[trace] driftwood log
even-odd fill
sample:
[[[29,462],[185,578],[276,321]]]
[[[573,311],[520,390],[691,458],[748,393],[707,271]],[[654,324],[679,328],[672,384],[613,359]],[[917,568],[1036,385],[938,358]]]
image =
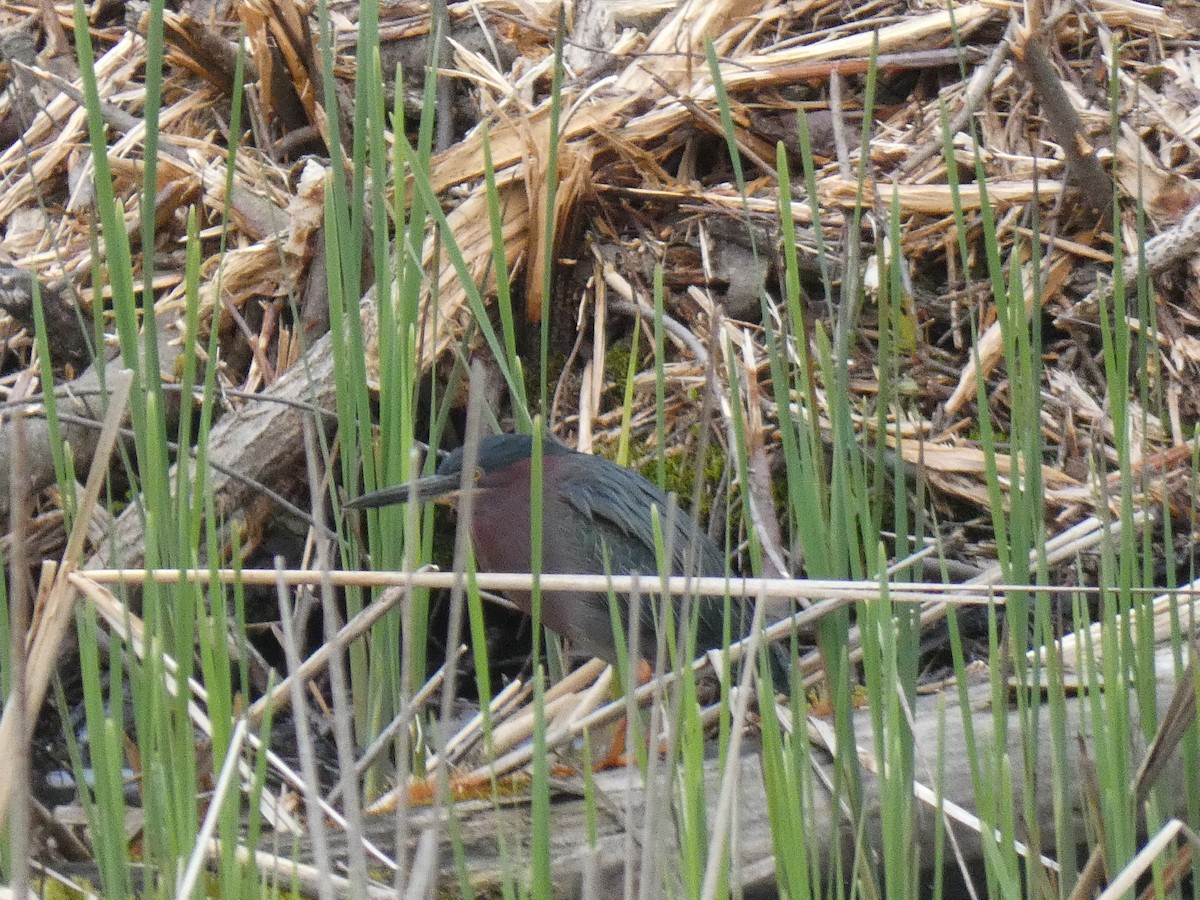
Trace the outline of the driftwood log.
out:
[[[54,387],[56,407],[61,421],[61,439],[71,447],[76,472],[82,474],[90,467],[107,405],[109,380],[125,366],[118,354],[110,360],[85,366],[78,376]],[[25,489],[31,496],[54,483],[56,477],[51,441],[51,431],[39,398],[36,414],[26,415],[22,412],[0,416],[0,472],[6,473],[0,480],[0,519],[7,522],[12,501],[10,481],[6,474],[11,471],[13,454],[24,448]],[[161,378],[172,383],[181,348],[175,321],[159,322],[158,352]],[[0,289],[10,302],[3,304],[11,311],[22,297],[27,296],[32,305],[31,278],[26,274],[7,268]],[[82,339],[73,317],[67,317],[61,304],[51,304],[58,312],[59,322],[47,324],[49,329],[66,336],[66,344],[74,348]],[[169,427],[174,428],[178,421],[179,398],[177,393],[168,393],[166,414]],[[15,436],[14,415],[22,415],[24,434],[20,443]],[[67,355],[73,363],[81,363],[82,357],[75,353]],[[127,410],[123,424],[128,425],[129,414]]]
[[[334,409],[333,362],[329,335],[314,341],[300,362],[263,391],[261,397],[218,419],[211,430],[209,455],[211,480],[217,509],[223,521],[235,516],[265,494],[259,486],[273,488],[303,469],[303,422],[322,419]],[[63,440],[70,445],[77,471],[85,471],[91,461],[108,397],[98,366],[90,366],[77,377],[55,390]],[[136,504],[131,504],[117,517],[114,527],[85,568],[136,567],[143,563],[144,519]],[[55,482],[50,429],[44,414],[24,417],[26,489],[32,494]],[[181,347],[176,328],[161,327],[159,346],[160,372],[164,382],[173,382]],[[0,420],[0,471],[9,472],[11,455],[21,446],[11,435],[14,425],[10,416]],[[9,478],[0,478],[0,510],[6,520],[11,503]],[[178,422],[178,392],[169,392],[168,427]],[[123,367],[119,356],[104,365],[106,377]]]
[[[211,428],[208,455],[211,470],[209,474],[218,517],[224,522],[237,517],[255,501],[265,497],[260,485],[273,489],[304,470],[303,428],[306,421],[324,422],[323,413],[334,409],[333,361],[330,336],[326,334],[311,345],[301,361],[261,392],[262,396],[221,417]],[[144,540],[144,516],[132,504],[117,517],[113,530],[84,568],[105,568],[115,565],[134,568],[143,564]]]
[[[598,809],[595,846],[588,846],[589,823],[581,783],[555,782],[551,810],[550,848],[556,896],[622,896],[627,867],[633,867],[635,882],[642,865],[641,841],[648,813],[641,773],[616,770],[596,774]],[[471,881],[481,892],[512,878],[523,884],[530,872],[531,814],[528,802],[508,797],[500,806],[480,801],[459,804],[454,811]],[[753,747],[743,753],[738,771],[732,884],[747,892],[774,892],[776,865],[759,754]],[[935,771],[939,744],[944,748],[944,797],[974,811],[974,792],[956,694],[920,696],[913,710],[918,773]],[[1069,767],[1062,780],[1070,787],[1069,812],[1081,842],[1085,834],[1084,753],[1112,752],[1093,746],[1084,697],[1066,697],[1066,725]],[[807,810],[813,835],[822,842],[815,850],[826,865],[837,848],[849,864],[854,850],[854,828],[818,781],[813,806]],[[458,882],[458,861],[440,810],[426,808],[412,812],[410,853],[440,818],[436,862],[440,890],[453,892]],[[1037,759],[1039,790],[1034,805],[1042,835],[1055,834],[1047,717]],[[970,687],[973,727],[981,754],[989,752],[993,731],[990,686],[985,682]],[[1025,780],[1020,726],[1014,708],[1008,712],[1008,756],[1012,766],[1013,804],[1019,822]],[[1182,814],[1185,801],[1184,776],[1177,754],[1173,753],[1158,777],[1168,815]],[[875,854],[880,850],[879,807],[880,782],[873,773],[864,770],[867,852]],[[982,846],[977,833],[956,821],[949,825],[960,846],[965,865],[978,877],[982,871]],[[923,849],[923,864],[931,864],[936,811],[920,801],[913,840]],[[395,820],[387,815],[367,822],[367,836],[381,848],[394,849]],[[658,818],[650,833],[662,843],[664,834],[675,834],[675,809],[668,803],[652,804],[649,814]],[[1168,653],[1164,655],[1158,694],[1158,718],[1164,717],[1176,688]],[[871,753],[875,747],[869,710],[854,713],[859,749]],[[717,759],[705,763],[709,813],[716,808],[722,778]],[[663,842],[660,863],[667,879],[678,881],[679,846]],[[1135,767],[1145,754],[1146,746],[1135,724],[1130,752]],[[814,748],[813,759],[828,768],[831,756]],[[335,859],[345,851],[330,834]]]

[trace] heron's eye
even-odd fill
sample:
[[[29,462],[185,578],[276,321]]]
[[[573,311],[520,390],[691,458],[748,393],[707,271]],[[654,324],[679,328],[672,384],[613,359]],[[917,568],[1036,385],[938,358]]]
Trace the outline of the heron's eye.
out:
[[[473,474],[473,482],[479,482],[484,477],[485,473],[482,468],[476,467]]]

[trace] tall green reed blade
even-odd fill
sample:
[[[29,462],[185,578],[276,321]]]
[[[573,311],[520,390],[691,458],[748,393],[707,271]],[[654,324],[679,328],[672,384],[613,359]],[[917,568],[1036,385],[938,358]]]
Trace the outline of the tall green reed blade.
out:
[[[1125,261],[1119,203],[1114,203],[1114,244],[1111,292],[1097,291],[1103,366],[1107,388],[1107,409],[1110,416],[1120,484],[1120,536],[1115,548],[1107,542],[1101,549],[1101,630],[1099,668],[1103,689],[1099,683],[1094,704],[1099,718],[1093,724],[1095,742],[1111,750],[1097,756],[1097,769],[1100,827],[1106,856],[1118,868],[1132,858],[1137,848],[1136,827],[1141,810],[1135,809],[1128,788],[1136,764],[1130,755],[1128,737],[1136,726],[1129,705],[1129,682],[1136,656],[1130,613],[1135,607],[1133,590],[1138,566],[1133,494],[1135,483],[1129,390],[1133,350],[1129,322],[1128,300],[1122,273]],[[1114,48],[1110,103],[1116,117],[1118,90],[1115,82],[1118,54]]]
[[[13,662],[12,658],[13,640],[12,623],[6,572],[9,566],[7,554],[0,568],[0,695],[7,697],[12,696],[13,684]],[[3,877],[11,878],[11,862],[7,858],[0,856],[3,863]],[[0,844],[7,844],[7,841],[0,840]],[[8,853],[6,848],[0,853]]]
[[[809,352],[808,329],[803,306],[788,157],[781,142],[776,151],[784,267],[783,289],[786,314],[778,331],[770,314],[763,317],[764,336],[776,406],[779,410],[780,432],[786,490],[784,507],[795,545],[804,558],[806,571],[816,578],[833,570],[832,548],[829,539],[829,500],[825,477],[826,467],[813,374],[816,370]],[[763,766],[772,836],[775,845],[780,885],[794,898],[820,896],[821,861],[806,848],[818,846],[819,839],[809,834],[813,819],[804,812],[813,808],[810,742],[785,736],[775,716],[763,716]],[[805,128],[799,140],[811,198],[816,196],[811,147]],[[792,689],[790,707],[793,723],[806,721],[807,705],[803,690]],[[814,205],[812,211],[827,292],[832,289],[821,235],[820,209]],[[770,709],[764,684],[760,683],[760,708]],[[789,655],[794,657],[797,651],[794,637]]]
[[[374,89],[378,83],[368,76],[356,80],[356,109],[350,137],[352,157],[348,165],[345,156],[345,140],[334,74],[335,70],[332,27],[327,0],[318,0],[317,10],[322,102],[328,133],[327,141],[333,182],[325,188],[334,201],[325,225],[335,222],[342,240],[333,248],[339,255],[345,293],[356,300],[361,294],[361,259],[365,204],[365,131],[362,120],[373,103],[363,104],[360,92]],[[360,10],[359,63],[368,62],[366,68],[359,71],[365,74],[374,71],[369,64],[372,48],[378,46],[378,29],[368,32],[363,30],[364,21],[372,16],[372,12]]]
[[[914,741],[907,714],[916,705],[920,643],[919,609],[913,604],[892,604],[887,592],[890,581],[911,579],[908,568],[892,574],[884,547],[877,541],[875,566],[870,567],[880,582],[880,599],[860,605],[864,681],[874,730],[877,765],[886,773],[881,790],[883,879],[886,896],[917,896],[917,875],[928,861],[913,840],[916,812],[912,789],[915,778]],[[878,387],[876,396],[873,495],[887,497],[888,458],[893,458],[891,527],[896,536],[895,557],[905,560],[915,548],[910,543],[908,476],[902,452],[891,452],[888,445],[889,421],[900,424],[906,415],[897,386],[901,376],[901,353],[913,350],[916,337],[907,305],[912,301],[906,290],[898,185],[893,185],[884,253],[877,253],[878,266],[877,317],[879,323],[877,357]],[[881,502],[871,513],[881,522],[886,512]],[[899,427],[894,430],[898,445]]]
[[[680,774],[671,785],[679,815],[679,840],[681,847],[681,867],[685,886],[689,896],[697,896],[703,883],[710,823],[705,775],[706,743],[694,673],[690,668],[685,668],[678,689],[680,693],[678,700],[680,716],[676,723]],[[695,650],[694,644],[684,656],[690,659]],[[696,619],[693,615],[690,633],[694,636]],[[667,764],[676,765],[675,759],[669,759]],[[698,612],[698,605],[694,604],[693,613]]]
[[[518,412],[518,417],[528,418],[528,401],[525,388],[525,375],[521,362],[516,338],[515,315],[505,248],[503,229],[503,211],[496,183],[489,133],[485,126],[482,135],[485,186],[487,194],[490,231],[492,244],[492,265],[495,272],[497,291],[496,304],[500,320],[508,365],[516,375],[513,385],[519,392],[512,400],[514,409]],[[531,423],[525,422],[525,427],[529,427]],[[543,290],[549,290],[544,283]]]
[[[540,664],[542,640],[542,604],[543,598],[539,577],[542,572],[545,534],[543,514],[544,487],[543,438],[544,433],[540,415],[534,418],[535,427],[532,434],[533,441],[530,472],[530,570],[534,577],[530,594],[532,630],[532,655],[535,665]]]
[[[667,447],[666,418],[665,331],[664,327],[665,305],[664,271],[661,264],[656,264],[653,276],[653,294],[654,314],[653,325],[655,376],[655,422],[657,485],[663,491],[669,490],[666,480],[666,451]]]
[[[1175,584],[1174,567],[1170,564],[1172,552],[1170,502],[1164,497],[1161,537],[1148,524],[1141,529],[1142,544],[1138,548],[1133,527],[1123,528],[1121,554],[1129,557],[1134,581],[1143,590],[1132,593],[1129,606],[1136,614],[1136,630],[1130,632],[1129,655],[1124,665],[1131,670],[1138,706],[1138,722],[1144,739],[1151,739],[1158,727],[1156,695],[1160,687],[1155,676],[1156,643],[1153,602],[1161,583],[1157,568],[1164,565],[1168,584]],[[1161,363],[1157,307],[1146,260],[1147,213],[1139,158],[1136,204],[1133,211],[1136,253],[1134,310],[1140,328],[1119,328],[1122,339],[1128,340],[1126,369],[1132,389],[1137,389],[1138,408],[1127,413],[1132,434],[1149,435],[1151,415],[1166,418],[1169,414],[1162,389],[1166,381]],[[1127,99],[1121,96],[1119,66],[1121,46],[1114,47],[1109,83],[1110,135],[1119,137],[1123,124],[1120,110]],[[1146,473],[1131,474],[1128,492],[1123,484],[1121,511],[1124,522],[1132,522],[1134,489],[1147,492]],[[1119,227],[1119,198],[1114,186],[1114,227]],[[1149,816],[1162,799],[1170,806],[1169,798],[1151,796]],[[1147,447],[1129,447],[1129,454],[1151,452]],[[1114,285],[1118,281],[1114,260]],[[1155,541],[1161,541],[1161,556]],[[1139,88],[1134,85],[1135,101]]]
[[[332,27],[326,0],[317,4],[323,105],[328,132],[330,174],[325,183],[325,233],[331,337],[334,360],[342,484],[355,484],[361,462],[373,446],[371,407],[366,366],[366,345],[359,308],[363,280],[364,240],[368,214],[367,180],[369,146],[378,169],[371,185],[371,209],[383,208],[383,120],[382,77],[378,63],[378,3],[368,0],[360,5],[357,56],[358,78],[355,85],[355,113],[350,136],[351,160],[344,158],[346,142],[335,83]],[[378,681],[380,669],[361,641],[348,650],[356,735],[360,741],[368,741],[381,715],[374,701],[380,696],[371,687]],[[351,589],[346,592],[347,616],[356,615],[363,607],[362,591]],[[370,259],[383,258],[384,235],[377,235],[370,251]],[[377,291],[386,297],[389,286],[386,269],[377,273]],[[332,458],[321,428],[317,430],[327,465]],[[343,566],[355,565],[349,546],[342,546]],[[375,471],[372,458],[366,465]]]
[[[198,358],[200,319],[201,246],[197,210],[193,207],[188,209],[187,236],[184,281],[184,300],[185,304],[182,363],[180,377],[180,414],[176,440],[181,450],[192,447],[193,418],[191,410],[199,372]],[[176,527],[180,548],[188,548],[186,564],[193,567],[199,563],[199,542],[202,520],[203,504],[197,501],[196,492],[202,496],[208,481],[205,470],[198,459],[194,463],[189,453],[180,451],[177,459],[174,490],[177,504]],[[205,431],[197,452],[207,448],[207,435]],[[214,362],[208,369],[217,368]]]
[[[386,145],[388,112],[383,84],[383,72],[377,45],[378,5],[374,3],[360,11],[360,20],[359,71],[369,71],[368,85],[356,85],[356,92],[363,91],[358,103],[370,112],[360,123],[356,117],[355,136],[362,135],[367,147],[370,177],[368,208],[371,220],[371,250],[375,279],[375,308],[377,316],[377,353],[380,378],[378,397],[380,433],[378,445],[368,430],[360,431],[362,480],[368,491],[384,485],[408,482],[416,473],[410,470],[414,443],[419,367],[416,362],[415,327],[417,296],[402,297],[409,263],[405,228],[402,183]],[[372,561],[381,568],[396,569],[402,565],[409,536],[400,526],[404,512],[371,517],[380,527],[367,529]],[[393,127],[403,128],[403,87],[399,69],[394,83],[395,103],[391,116]],[[393,669],[388,694],[400,696],[399,662],[394,653],[385,653],[381,662]],[[392,647],[400,647],[399,616],[394,616],[377,631],[391,631]],[[390,208],[386,192],[389,173],[396,195]],[[373,734],[384,711],[373,711],[371,729]],[[388,236],[393,225],[397,236],[393,245]],[[424,221],[419,209],[413,214]]]
[[[566,8],[560,6],[555,35],[547,144],[544,230],[542,235],[544,264],[542,268],[539,358],[539,412],[544,416],[549,414],[548,374],[549,359],[550,305],[556,268],[553,255],[556,238],[556,209],[559,173],[559,152],[563,70],[563,43],[566,30]]]
[[[162,528],[169,505],[165,482],[151,473],[162,473],[167,466],[162,397],[155,355],[144,357],[140,351],[137,300],[133,284],[133,263],[122,210],[116,199],[107,152],[106,130],[94,65],[94,55],[87,12],[81,0],[74,3],[74,33],[87,114],[89,139],[94,170],[95,197],[104,243],[104,266],[96,266],[108,276],[122,360],[134,373],[136,389],[130,395],[130,409],[138,467],[131,479],[142,493],[147,517],[145,557],[147,566],[157,566],[161,560],[160,541],[165,537],[169,541],[170,530]],[[143,297],[149,320],[153,319],[153,294]],[[156,588],[147,585],[147,603],[156,604]],[[143,222],[143,228],[153,228],[153,215]],[[148,342],[155,336],[153,332],[144,336]]]
[[[809,757],[809,741],[786,738],[776,715],[763,715],[762,720],[762,760],[767,811],[776,862],[776,877],[782,894],[795,900],[802,900],[822,896],[819,886],[820,863],[808,848],[819,846],[820,837],[811,834],[812,818],[804,813],[813,808],[811,779],[812,761]],[[770,710],[775,702],[774,696],[768,691],[764,680],[759,680],[759,709]],[[803,692],[797,692],[793,699],[793,708],[799,707],[807,714]],[[794,717],[792,721],[805,721],[805,717]]]
[[[545,690],[545,669],[535,656],[533,711],[534,715],[531,803],[532,820],[531,875],[530,895],[535,898],[550,898],[554,896],[550,848],[550,835],[551,829],[549,756],[546,743]]]
[[[68,534],[74,520],[76,505],[74,486],[76,477],[70,448],[63,441],[58,413],[54,376],[41,292],[40,280],[32,278],[32,293],[35,331],[44,408],[57,482],[60,488],[64,511],[64,523]]]
[[[966,661],[956,608],[952,604],[947,611],[948,633],[960,709],[960,726],[963,730],[974,793],[985,827],[981,837],[985,844],[993,839],[993,832],[985,826],[991,822],[995,802],[993,781],[984,774],[986,761],[979,751],[965,675]],[[955,157],[952,131],[945,103],[939,99],[943,159],[947,160],[946,172],[957,238],[957,245],[964,272],[970,272],[971,253],[967,242],[969,231],[962,201],[957,167],[954,163]],[[987,446],[991,429],[990,417],[980,416],[981,445]],[[995,508],[998,501],[993,474],[990,470],[986,481],[991,508]],[[984,868],[990,894],[999,876],[989,867]],[[986,392],[977,384],[977,407],[986,408]],[[973,349],[978,345],[977,323],[971,322],[971,340]],[[1007,558],[1007,540],[997,540],[998,553]],[[985,453],[985,466],[994,469],[994,459]],[[979,366],[978,354],[972,350],[972,365]],[[975,126],[971,121],[972,134],[977,138]],[[994,609],[989,611],[989,618],[994,620]],[[985,191],[986,182],[979,182]]]
[[[1006,619],[1012,628],[1023,629],[1008,651],[1001,645],[995,608],[989,610],[991,675],[993,714],[992,742],[983,761],[976,787],[983,830],[982,838],[989,885],[1018,883],[1020,864],[1013,845],[1014,819],[1013,794],[1002,787],[1011,776],[1008,748],[1008,700],[1005,681],[1007,654],[1010,658],[1028,646],[1027,629],[1013,623],[1027,621],[1024,594],[1016,590],[1005,597],[1008,604],[1016,598],[1018,616],[1006,608]],[[987,487],[999,563],[1007,584],[1020,577],[1013,574],[1015,566],[1028,570],[1028,543],[1022,540],[1015,551],[1012,533],[1024,534],[1021,522],[1027,522],[1028,503],[1023,505],[1018,488],[1010,493],[1012,527],[1003,495],[997,460],[999,443],[990,414],[983,364],[978,353],[978,331],[972,322],[972,360],[976,375],[976,400]],[[1025,333],[1024,300],[1019,274],[1022,261],[1017,249],[1010,256],[1010,274],[1016,282],[992,297],[1003,332],[1007,360],[1017,367],[1021,366],[1015,348],[1018,333]],[[981,192],[986,253],[990,265],[1000,266],[999,240],[994,229],[994,215],[987,198],[985,180],[978,181]],[[992,284],[1004,284],[1002,271],[992,277]],[[964,722],[972,715],[969,707],[963,707]],[[1019,307],[1018,322],[1010,318]],[[977,170],[982,171],[982,163],[977,161]]]
[[[232,628],[227,621],[228,596],[215,576],[208,581],[207,616],[199,616],[198,643],[201,672],[210,694],[208,712],[213,725],[211,776],[216,777],[218,761],[228,753],[232,733],[233,705],[237,690],[247,697],[251,689],[244,589],[237,580],[231,588],[234,616]],[[209,440],[217,401],[215,360],[219,358],[219,329],[211,327],[196,427],[196,457],[188,495],[195,500],[190,522],[181,517],[181,535],[186,523],[188,534],[182,546],[198,548],[203,535],[209,569],[214,573],[222,557],[223,540],[218,529],[220,522],[208,469]],[[234,849],[242,821],[239,804],[230,800],[222,811],[219,826],[222,850],[218,871],[220,882],[230,888],[237,884],[257,883],[255,865],[239,863]],[[200,247],[197,216],[194,209],[189,216],[186,281],[188,335],[197,334],[192,324],[199,311]],[[239,145],[236,139],[229,145],[216,288],[220,296],[230,224],[233,189]],[[240,41],[234,72],[229,134],[241,136],[245,49]],[[265,754],[260,754],[255,783],[246,799],[250,836],[261,828],[259,802],[265,776]],[[194,382],[195,349],[189,341],[184,364],[184,385]],[[233,568],[241,568],[240,536],[235,526],[229,535]],[[191,415],[183,414],[180,423],[180,446],[187,446]],[[268,709],[259,736],[267,746],[272,714]],[[231,645],[239,648],[236,666],[231,659]],[[184,397],[185,404],[190,400],[190,387]]]
[[[1065,690],[1061,665],[1049,652],[1029,653],[1037,647],[1053,648],[1056,639],[1050,597],[1044,590],[1031,593],[1021,592],[1009,606],[1013,667],[1018,682],[1029,685],[1029,691],[1018,692],[1017,709],[1022,729],[1024,762],[1023,811],[1029,855],[1027,862],[1028,879],[1046,891],[1058,876],[1046,870],[1041,861],[1048,837],[1041,832],[1037,799],[1048,791],[1057,795],[1062,805],[1055,822],[1056,842],[1053,855],[1070,852],[1060,843],[1071,827],[1059,817],[1066,814]],[[1049,259],[1042,254],[1040,205],[1036,202],[1031,207],[1032,236],[1028,252],[1028,284],[1022,288],[1023,304],[1012,355],[1006,363],[1017,376],[1011,379],[1014,422],[1042,421],[1043,345],[1041,310],[1045,300],[1043,274]],[[1021,559],[1026,581],[1039,585],[1051,583],[1046,551],[1046,512],[1043,461],[1045,450],[1041,429],[1013,429],[1012,455],[1018,464],[1020,476],[1012,481],[1014,560]],[[1037,761],[1044,756],[1044,741],[1048,732],[1052,760],[1050,785]]]
[[[826,461],[820,433],[819,408],[813,379],[814,365],[809,350],[807,321],[804,312],[792,206],[789,164],[784,146],[781,142],[777,147],[776,162],[779,173],[780,209],[783,241],[784,277],[784,298],[787,316],[782,323],[782,332],[777,332],[772,315],[763,316],[766,349],[775,401],[781,420],[780,435],[786,485],[786,512],[795,542],[804,558],[806,570],[812,577],[823,577],[835,568],[827,536],[830,502],[829,493],[824,490]],[[811,161],[811,148],[802,136],[802,147]],[[814,232],[820,235],[821,221],[814,218]],[[784,343],[794,354],[794,366]]]
[[[421,373],[419,336],[423,328],[436,328],[436,322],[421,321],[421,297],[426,281],[422,256],[428,218],[422,196],[404,191],[406,165],[398,143],[389,159],[393,189],[392,219],[397,235],[390,263],[377,270],[376,300],[379,317],[379,433],[378,462],[374,452],[363,453],[363,478],[366,489],[406,482],[420,474],[413,464]],[[397,701],[401,709],[426,673],[426,640],[430,591],[414,587],[409,601],[397,617],[389,616],[377,625],[375,649],[389,674],[376,680],[368,714],[372,734]],[[367,512],[369,557],[378,569],[411,569],[432,554],[432,509],[384,508]],[[430,158],[436,106],[436,71],[432,69],[425,81],[416,152],[422,170],[426,169]],[[405,127],[402,72],[396,69],[392,128],[401,133]],[[435,416],[428,434],[431,448],[440,443],[440,420]],[[372,172],[386,171],[387,160],[372,155]],[[430,381],[430,410],[439,408],[435,382]],[[436,456],[431,452],[424,458],[427,471],[436,466]],[[368,794],[377,790],[374,770],[367,779]],[[382,174],[371,179],[382,187]]]
[[[405,252],[414,240],[419,248],[425,220],[423,208],[415,203],[405,224],[401,202],[403,180],[385,146],[386,108],[380,57],[371,22],[363,22],[360,27],[370,34],[370,52],[361,61],[373,74],[362,100],[373,114],[355,127],[362,129],[370,151],[370,182],[365,200],[371,212],[375,268],[375,307],[378,315],[379,405],[380,436],[377,465],[374,442],[364,430],[362,460],[365,485],[405,483],[416,475],[413,466],[421,366],[417,346],[419,296],[422,266]],[[403,646],[411,650],[417,644],[424,649],[427,614],[410,609],[409,634],[402,633],[404,611],[390,613],[372,629],[371,666],[367,720],[368,734],[375,735],[402,707],[415,679],[404,672]],[[415,565],[417,536],[406,524],[415,520],[406,510],[378,516],[378,528],[368,529],[372,562],[380,568],[395,569]],[[389,247],[388,205],[386,191],[389,169],[397,204],[393,209],[397,236],[394,252]],[[403,127],[403,87],[397,74],[393,127]],[[413,601],[420,607],[427,605],[428,591],[414,591]],[[366,784],[369,792],[377,790],[379,773],[373,771]],[[422,125],[433,118],[432,109],[424,108]],[[369,16],[379,15],[376,7]]]
[[[531,800],[532,806],[531,895],[540,899],[552,896],[552,874],[550,864],[549,762],[546,741],[545,694],[545,669],[542,662],[542,609],[543,597],[539,577],[543,569],[544,533],[543,499],[544,469],[543,426],[539,415],[534,418],[533,441],[530,476],[530,568],[533,578],[530,596],[532,623],[532,657],[534,669],[534,690],[533,705],[534,719]]]
[[[137,325],[135,309],[131,302],[133,294],[132,277],[132,264],[128,242],[124,237],[124,223],[114,200],[111,170],[108,160],[105,127],[94,66],[94,55],[86,9],[81,1],[74,4],[74,24],[76,44],[88,118],[88,128],[96,179],[96,199],[105,245],[105,253],[114,295],[114,308],[124,363],[136,373],[141,371],[137,353]],[[121,303],[117,303],[119,291]]]
[[[913,839],[915,809],[912,787],[915,775],[913,734],[909,728],[907,714],[913,707],[915,685],[906,670],[915,662],[915,654],[903,646],[905,633],[913,630],[901,626],[890,598],[886,573],[880,579],[880,597],[859,605],[863,653],[863,673],[873,727],[875,763],[880,774],[879,816],[884,825],[881,830],[882,884],[884,895],[890,897],[918,897],[917,880],[921,865],[921,849]],[[880,546],[878,553],[882,572],[887,573],[886,554]]]
[[[357,482],[359,461],[372,447],[370,407],[365,366],[366,353],[357,294],[348,292],[356,278],[342,270],[348,255],[344,248],[352,226],[334,210],[339,192],[334,188],[339,179],[331,173],[326,179],[325,206],[325,237],[331,345],[333,359],[338,433],[341,444],[339,457],[343,485]],[[389,624],[380,624],[368,641],[353,643],[347,650],[356,741],[369,742],[383,719],[391,708],[379,686],[388,681],[379,668],[389,669],[385,662],[395,651],[394,626],[388,640],[378,640],[383,656],[376,658],[373,652],[378,636],[389,632]],[[349,588],[345,593],[346,615],[352,618],[364,608],[363,591]],[[357,561],[350,546],[342,545],[342,566],[355,567]],[[360,265],[361,256],[355,256],[352,265]],[[328,450],[323,448],[324,457],[329,460]],[[360,196],[357,201],[360,206],[365,201]]]
[[[245,790],[244,804],[245,816],[240,815],[237,803],[227,802],[219,827],[222,855],[222,865],[220,871],[220,896],[261,897],[267,894],[262,872],[254,862],[237,868],[233,865],[238,840],[243,839],[248,847],[259,847],[263,829],[261,810],[263,793],[266,788],[267,766],[267,753],[263,751],[256,754],[252,777]],[[261,747],[269,747],[273,723],[274,707],[267,707],[257,736]],[[271,672],[266,688],[268,694],[275,686],[275,675]]]
[[[327,2],[320,0],[318,8],[323,98],[329,136],[330,176],[326,180],[325,233],[330,269],[330,325],[333,338],[338,381],[339,435],[342,445],[341,465],[344,483],[354,483],[363,449],[371,447],[371,409],[367,383],[365,341],[357,302],[362,295],[364,236],[368,206],[366,186],[367,170],[368,127],[381,133],[372,142],[377,148],[382,140],[382,78],[376,63],[378,45],[377,0],[367,0],[360,7],[357,68],[362,76],[356,80],[355,119],[350,137],[352,158],[346,162],[341,119],[335,84],[331,26]],[[373,196],[377,206],[382,200],[382,169],[373,181]],[[381,254],[381,248],[372,246],[371,259]],[[386,283],[386,275],[380,272],[380,283]],[[332,281],[336,272],[336,289]]]
[[[451,226],[434,193],[426,170],[422,168],[419,157],[405,135],[397,133],[396,138],[405,164],[412,173],[411,183],[414,190],[414,196],[418,196],[435,222],[441,238],[443,248],[459,278],[476,325],[480,330],[512,397],[521,396],[521,391],[515,384],[518,374],[507,363],[507,355],[491,322],[480,290],[453,233]]]
[[[88,745],[93,784],[91,791],[84,787],[88,781],[81,759],[73,759],[76,779],[89,821],[96,863],[106,897],[130,897],[131,886],[129,849],[125,837],[126,806],[123,779],[124,751],[121,725],[122,719],[120,651],[116,641],[112,643],[109,664],[111,679],[109,687],[113,700],[111,708],[106,709],[99,646],[99,630],[94,609],[85,603],[77,615],[77,628],[80,639],[80,658],[85,714],[89,738]],[[71,747],[73,735],[67,742]]]
[[[154,423],[156,432],[165,436],[166,428],[165,414],[166,406],[159,377],[158,328],[154,305],[153,281],[154,277],[156,201],[158,193],[157,173],[159,118],[161,103],[164,45],[164,0],[150,0],[146,44],[144,120],[145,128],[143,161],[144,177],[140,209],[141,213],[142,317],[142,334],[147,376],[145,387],[156,402],[157,414],[160,420]],[[161,453],[165,460],[165,441]]]

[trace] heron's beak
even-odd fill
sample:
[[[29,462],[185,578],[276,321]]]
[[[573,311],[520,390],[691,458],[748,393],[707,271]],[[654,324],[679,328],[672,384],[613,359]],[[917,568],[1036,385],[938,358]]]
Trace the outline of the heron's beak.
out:
[[[352,509],[374,508],[390,505],[407,503],[411,499],[418,504],[439,500],[450,500],[460,489],[460,474],[444,475],[435,474],[420,478],[413,482],[388,487],[364,494],[345,503],[343,508]]]

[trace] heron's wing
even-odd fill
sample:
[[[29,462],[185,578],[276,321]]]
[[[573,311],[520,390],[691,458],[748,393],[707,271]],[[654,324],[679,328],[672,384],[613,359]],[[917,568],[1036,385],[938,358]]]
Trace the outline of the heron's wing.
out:
[[[636,474],[615,464],[593,459],[582,465],[566,466],[559,482],[560,497],[590,522],[598,539],[592,543],[598,550],[593,561],[597,572],[608,570],[614,574],[636,573],[652,576],[658,572],[654,529],[650,508],[657,505],[665,529],[669,502],[667,495]],[[677,507],[674,516],[671,574],[685,574],[689,568],[692,574],[718,577],[726,574],[725,558],[714,543],[689,514]],[[697,629],[697,649],[704,650],[724,646],[725,598],[712,596],[696,597]],[[731,598],[731,639],[736,640],[748,633],[752,610],[738,598]],[[643,604],[642,634],[655,635],[658,625],[650,604]],[[606,560],[600,548],[607,548]],[[695,562],[688,565],[693,553]]]
[[[615,574],[635,572],[652,575],[658,572],[655,532],[650,510],[656,506],[662,527],[666,529],[670,503],[667,495],[636,473],[601,458],[592,458],[584,465],[573,459],[565,467],[558,487],[562,499],[594,525],[601,535],[609,537],[610,563]],[[697,562],[691,568],[694,575],[724,576],[726,570],[724,556],[688,513],[676,507],[672,513],[674,533],[670,542],[672,555],[671,570],[673,574],[684,574],[693,546]]]

